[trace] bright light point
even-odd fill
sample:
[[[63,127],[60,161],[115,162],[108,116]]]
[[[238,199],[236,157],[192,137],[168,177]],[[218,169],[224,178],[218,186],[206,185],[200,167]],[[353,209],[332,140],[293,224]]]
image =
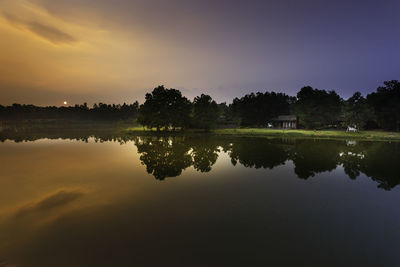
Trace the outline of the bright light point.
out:
[[[67,101],[64,101],[63,104],[66,105],[67,105]]]

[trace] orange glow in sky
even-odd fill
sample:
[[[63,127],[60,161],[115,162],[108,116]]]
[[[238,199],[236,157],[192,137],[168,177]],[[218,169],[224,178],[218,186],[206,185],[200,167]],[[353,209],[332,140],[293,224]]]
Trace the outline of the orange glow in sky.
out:
[[[358,90],[365,94],[373,91],[386,80],[399,79],[399,58],[398,47],[400,35],[394,34],[398,19],[399,1],[390,1],[384,5],[378,0],[364,1],[360,4],[347,1],[324,1],[254,0],[250,5],[247,1],[210,0],[0,0],[0,105],[8,105],[14,103],[45,105],[61,105],[60,99],[67,99],[70,105],[96,102],[111,103],[132,103],[136,100],[143,102],[145,94],[160,85],[181,90],[183,95],[191,99],[203,93],[208,94],[218,102],[224,101],[231,102],[233,98],[252,92],[276,91],[294,95],[304,86],[309,85],[320,89],[335,90],[343,97],[349,97]]]
[[[73,15],[62,14],[48,8],[57,2],[33,0],[14,1],[7,0],[0,2],[0,33],[1,37],[0,50],[8,53],[0,53],[0,94],[3,104],[10,104],[16,102],[22,103],[45,104],[56,105],[57,98],[68,95],[71,103],[95,102],[99,101],[114,102],[126,102],[131,103],[138,99],[144,98],[144,93],[159,84],[173,83],[184,85],[182,77],[190,76],[185,69],[171,67],[176,62],[182,61],[182,55],[187,60],[201,62],[197,56],[171,44],[166,41],[161,42],[149,31],[140,25],[126,26],[112,23],[112,18],[106,18],[101,14],[86,14],[84,10],[80,10],[79,5],[70,5]]]

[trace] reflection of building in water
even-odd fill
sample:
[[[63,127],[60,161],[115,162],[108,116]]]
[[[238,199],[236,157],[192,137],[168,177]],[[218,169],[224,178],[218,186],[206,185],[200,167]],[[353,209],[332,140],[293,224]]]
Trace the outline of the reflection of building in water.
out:
[[[281,115],[271,121],[273,121],[273,126],[277,128],[290,129],[297,129],[298,119],[296,115]]]

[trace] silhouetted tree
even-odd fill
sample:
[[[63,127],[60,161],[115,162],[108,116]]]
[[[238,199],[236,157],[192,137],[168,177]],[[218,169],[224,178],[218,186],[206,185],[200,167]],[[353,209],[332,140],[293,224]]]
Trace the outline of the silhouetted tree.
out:
[[[400,83],[396,80],[384,82],[384,86],[378,87],[376,92],[369,94],[366,99],[358,92],[344,102],[335,91],[318,90],[308,86],[301,89],[295,98],[282,93],[268,92],[247,94],[240,98],[234,98],[229,107],[224,103],[217,104],[208,95],[202,95],[195,98],[194,105],[176,89],[167,89],[163,86],[159,86],[150,93],[146,94],[146,101],[140,107],[137,101],[132,104],[115,104],[95,103],[91,109],[85,102],[81,105],[56,107],[54,106],[42,107],[31,105],[12,104],[11,106],[0,106],[0,123],[16,122],[51,121],[116,121],[136,121],[148,128],[166,129],[197,127],[208,130],[218,125],[223,125],[230,127],[237,125],[263,127],[276,116],[295,113],[299,118],[300,125],[309,128],[318,128],[330,126],[337,126],[339,121],[344,120],[349,125],[356,125],[360,128],[367,127],[374,127],[400,131]]]
[[[163,86],[159,86],[150,93],[147,93],[145,99],[146,99],[144,104],[140,106],[139,113],[138,122],[144,126],[151,128],[156,127],[158,131],[163,127],[167,130],[170,126],[174,129],[177,127],[183,127],[188,125],[190,120],[191,102],[185,97],[183,97],[180,91],[175,89],[167,89]]]
[[[139,106],[137,101],[132,104],[117,105],[113,104],[114,105],[99,103],[95,103],[92,108],[88,108],[87,102],[82,105],[56,107],[54,106],[42,107],[31,105],[14,104],[10,106],[0,108],[0,120],[15,122],[20,122],[30,120],[74,120],[83,121],[81,120],[101,121],[134,120],[137,116]]]
[[[297,94],[297,101],[295,106],[296,114],[299,116],[300,124],[305,126],[307,128],[315,128],[335,124],[338,119],[341,113],[342,100],[338,94],[334,91],[329,91],[314,89],[309,86],[302,88]]]
[[[367,122],[373,119],[374,114],[373,110],[369,105],[364,97],[362,97],[360,92],[357,92],[344,103],[344,118],[347,125],[354,125],[358,127],[356,128],[363,129]]]
[[[290,114],[290,103],[294,100],[287,95],[282,93],[269,92],[261,93],[259,92],[255,94],[254,93],[248,94],[241,98],[235,98],[231,106],[230,106],[233,118],[241,125],[246,126],[264,126],[273,118],[279,115],[286,114]]]
[[[201,94],[201,96],[194,97],[193,106],[193,118],[195,127],[203,129],[208,130],[215,127],[218,117],[218,107],[215,101],[208,95]]]
[[[389,129],[399,131],[400,129],[400,82],[396,80],[386,81],[384,83],[385,86],[381,86],[377,88],[377,91],[367,95],[367,100],[370,105],[374,108],[375,113],[377,117],[377,121],[381,128]]]
[[[218,105],[218,112],[217,125],[231,127],[234,125],[238,125],[239,124],[235,122],[233,115],[230,108],[226,103],[227,102],[223,102],[219,104]]]

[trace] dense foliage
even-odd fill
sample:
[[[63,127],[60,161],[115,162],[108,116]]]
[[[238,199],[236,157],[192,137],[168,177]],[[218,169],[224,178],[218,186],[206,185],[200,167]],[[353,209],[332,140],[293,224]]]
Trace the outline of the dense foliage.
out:
[[[363,129],[369,121],[373,121],[374,117],[374,112],[372,107],[367,103],[366,99],[362,96],[360,92],[355,92],[344,104],[344,118],[346,125],[350,125],[359,129]]]
[[[188,125],[190,120],[191,102],[185,97],[183,97],[180,91],[175,89],[167,89],[163,86],[159,86],[150,93],[146,93],[146,102],[140,106],[138,122],[144,126],[151,128],[156,127],[158,130],[163,127],[167,130],[170,126],[174,129],[177,127],[184,127]]]
[[[214,100],[208,95],[200,94],[202,95],[194,98],[193,105],[193,122],[195,127],[201,129],[208,130],[215,127],[217,121],[218,115],[218,106]]]
[[[330,125],[336,125],[339,120],[340,120],[342,100],[338,94],[334,91],[330,91],[328,92],[324,90],[314,89],[309,86],[302,88],[297,94],[297,101],[295,104],[295,113],[299,116],[300,124],[304,125],[307,128],[315,128]]]
[[[132,104],[126,104],[120,105],[99,103],[94,104],[92,108],[89,108],[87,104],[64,107],[65,106],[59,107],[54,106],[42,107],[31,105],[14,104],[6,107],[0,105],[0,120],[9,121],[20,121],[44,119],[73,120],[126,120],[135,119],[137,116],[139,105],[137,101]]]
[[[178,89],[168,89],[163,86],[159,86],[145,96],[145,102],[139,107],[137,100],[134,104],[110,105],[99,103],[90,108],[85,104],[66,107],[39,107],[32,105],[13,104],[12,106],[0,106],[0,122],[41,119],[111,120],[129,120],[134,119],[144,127],[168,130],[183,129],[190,127],[207,130],[217,127],[234,127],[238,126],[253,127],[265,127],[279,115],[296,115],[299,120],[299,128],[316,129],[331,127],[342,128],[348,126],[355,126],[359,129],[368,128],[379,128],[400,131],[400,83],[396,80],[384,82],[384,86],[378,87],[376,91],[364,97],[358,91],[345,101],[334,91],[321,90],[307,86],[300,89],[295,98],[282,93],[271,92],[247,94],[240,98],[235,98],[231,104],[222,103],[218,104],[208,95],[203,94],[194,98],[193,102],[184,97]]]
[[[235,98],[232,103],[231,108],[233,115],[236,119],[237,122],[244,126],[265,126],[268,121],[279,115],[286,114],[290,114],[290,105],[294,102],[294,98],[282,93],[269,92],[261,93],[259,92],[255,94],[254,93],[248,94],[241,98]]]
[[[367,96],[367,100],[370,106],[374,108],[375,115],[377,116],[377,121],[380,127],[382,128],[399,131],[400,129],[400,81],[395,80],[383,82],[385,86],[378,87],[376,92],[371,93]]]

